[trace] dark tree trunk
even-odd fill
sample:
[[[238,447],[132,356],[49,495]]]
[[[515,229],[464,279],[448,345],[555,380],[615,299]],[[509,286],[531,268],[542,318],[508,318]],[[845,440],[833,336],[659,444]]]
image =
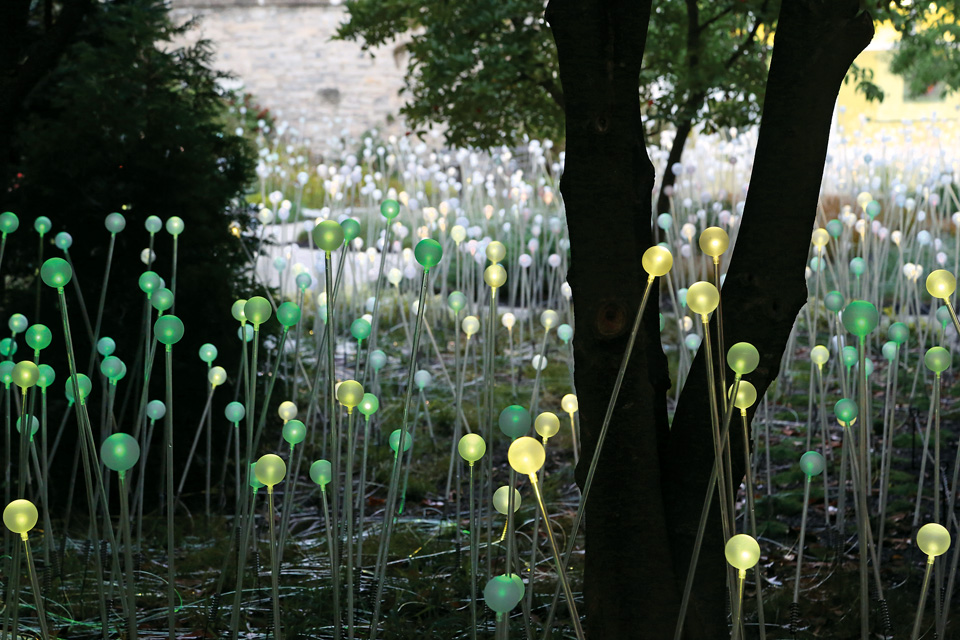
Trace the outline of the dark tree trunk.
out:
[[[652,242],[651,220],[654,173],[645,149],[638,94],[638,79],[652,0],[551,0],[545,14],[557,45],[566,112],[567,160],[561,183],[571,241],[569,281],[576,302],[574,352],[584,454],[576,475],[581,483],[590,460],[628,334],[647,278],[639,259]],[[587,633],[590,638],[669,638],[673,636],[684,579],[713,457],[703,357],[697,357],[670,431],[665,408],[669,377],[660,341],[655,289],[652,293],[596,475],[588,509],[585,584]],[[724,292],[726,344],[749,340],[761,351],[761,366],[750,378],[762,394],[778,372],[779,361],[795,317],[806,299],[804,268],[825,158],[829,126],[839,85],[850,63],[873,37],[870,16],[857,14],[858,1],[793,0],[782,4],[751,188]],[[691,638],[727,638],[725,572],[718,513],[713,514],[685,634]],[[734,461],[742,457],[742,442],[735,440]]]
[[[662,179],[657,202],[656,213],[658,214],[670,211],[670,204],[669,197],[666,192],[668,187],[672,187],[675,183],[676,177],[672,170],[674,164],[680,162],[685,145],[693,126],[692,118],[688,118],[679,123],[676,128],[676,134],[670,150]]]
[[[859,1],[828,2],[796,0],[781,5],[754,166],[737,241],[723,289],[725,346],[743,341],[752,343],[762,355],[758,369],[747,377],[756,387],[760,398],[779,373],[779,365],[794,320],[808,298],[804,274],[822,178],[833,111],[839,87],[850,64],[872,39],[873,31],[871,16],[858,12]],[[685,577],[701,510],[693,505],[704,497],[713,458],[704,353],[699,353],[682,393],[671,429],[667,455],[662,466],[662,482],[676,575]],[[715,507],[701,555],[686,629],[690,638],[715,638],[727,635],[725,571],[719,512]],[[743,442],[740,428],[731,430],[735,486],[743,476]],[[715,360],[725,363],[725,355],[714,353]]]

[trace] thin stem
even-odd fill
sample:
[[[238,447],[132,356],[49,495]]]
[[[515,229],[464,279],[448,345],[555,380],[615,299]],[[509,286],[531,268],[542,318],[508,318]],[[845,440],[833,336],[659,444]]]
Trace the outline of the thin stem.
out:
[[[30,547],[27,534],[23,533],[21,536],[23,542],[28,568],[39,624],[41,628],[41,636],[43,640],[48,640],[49,636],[46,623],[40,588]]]
[[[911,635],[911,640],[916,640],[919,638],[920,626],[921,626],[926,597],[928,592],[931,573],[934,563],[934,556],[929,556],[927,562],[921,592],[920,598],[916,613],[915,621]]]
[[[277,560],[277,548],[276,541],[273,492],[273,484],[268,487],[268,515],[270,538],[271,578],[273,606],[273,610],[274,636],[275,640],[282,640],[279,603],[278,584],[278,577],[280,570]]]

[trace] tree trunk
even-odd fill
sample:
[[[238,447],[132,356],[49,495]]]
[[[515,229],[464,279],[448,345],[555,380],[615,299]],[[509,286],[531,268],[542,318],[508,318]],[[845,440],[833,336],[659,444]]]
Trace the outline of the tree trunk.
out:
[[[828,2],[796,0],[781,6],[753,170],[737,242],[722,292],[726,346],[743,341],[752,343],[761,353],[759,368],[747,377],[756,387],[760,398],[778,374],[782,354],[795,319],[808,297],[804,276],[825,160],[832,116],[839,87],[850,64],[873,38],[872,20],[868,14],[858,12],[859,1]],[[662,469],[663,502],[673,545],[674,575],[685,576],[701,510],[695,506],[704,496],[713,458],[704,353],[699,353],[680,397]],[[714,638],[727,636],[725,564],[718,507],[711,515],[696,578],[686,629],[689,638]],[[735,487],[743,476],[743,441],[738,428],[730,430]],[[714,360],[726,364],[725,354],[714,353]],[[710,322],[715,337],[717,323]]]
[[[558,48],[560,76],[566,103],[566,162],[561,184],[571,241],[571,258],[568,280],[574,292],[576,332],[573,342],[583,450],[577,478],[581,484],[592,453],[626,342],[647,279],[639,258],[652,243],[651,218],[654,169],[646,153],[639,101],[639,73],[651,7],[651,0],[551,0],[545,13]],[[668,638],[679,603],[676,594],[662,585],[674,583],[660,484],[659,454],[668,434],[666,394],[670,384],[665,357],[660,346],[657,294],[654,289],[615,413],[594,482],[586,518],[587,544],[585,578],[587,633],[590,638],[636,638],[641,627],[653,638]]]
[[[672,170],[674,164],[680,162],[685,145],[693,126],[692,118],[688,118],[680,122],[676,129],[676,134],[668,156],[662,179],[657,202],[656,214],[667,213],[670,211],[670,204],[669,197],[666,193],[666,188],[674,186],[676,177]]]

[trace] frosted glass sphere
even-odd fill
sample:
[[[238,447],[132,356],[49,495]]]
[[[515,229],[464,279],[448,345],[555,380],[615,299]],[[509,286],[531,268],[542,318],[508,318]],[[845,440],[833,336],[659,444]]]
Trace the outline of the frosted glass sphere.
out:
[[[454,291],[449,294],[447,302],[451,310],[458,312],[464,308],[466,304],[466,297],[461,291]]]
[[[470,337],[476,333],[480,327],[479,320],[474,316],[466,316],[461,323],[462,329],[467,336]]]
[[[499,427],[502,433],[508,437],[513,438],[517,438],[528,433],[531,425],[531,417],[529,411],[525,408],[519,405],[511,405],[501,411],[498,422]]]
[[[244,310],[247,300],[243,299],[238,299],[232,304],[231,309],[231,314],[234,318],[236,320],[241,323],[246,321]]]
[[[39,374],[37,385],[44,390],[55,381],[55,371],[48,365],[42,364],[38,366]]]
[[[706,315],[714,311],[717,307],[719,303],[719,291],[712,283],[704,281],[700,281],[693,284],[688,288],[686,300],[688,307],[695,313],[702,315]]]
[[[850,399],[844,398],[835,403],[834,412],[837,419],[841,424],[850,425],[858,417],[858,407],[856,402]]]
[[[389,435],[389,447],[397,454],[400,443],[402,433],[402,429],[396,429]],[[403,439],[403,452],[408,451],[412,445],[412,439],[409,433]]]
[[[27,319],[23,314],[15,313],[8,319],[8,327],[14,335],[18,334],[26,330],[29,324]]]
[[[552,412],[541,412],[534,421],[534,427],[536,431],[541,437],[546,438],[552,437],[558,433],[560,428],[560,422],[558,417]]]
[[[39,370],[36,364],[31,361],[24,361],[17,363],[14,367],[12,373],[14,384],[24,390],[28,388],[32,387],[36,384],[39,377]]]
[[[85,374],[77,374],[76,379],[81,399],[86,400],[89,396],[92,389],[92,382]],[[73,383],[73,376],[70,376],[65,383],[65,394],[69,402],[75,402]]]
[[[255,473],[256,463],[250,463],[249,466],[250,473],[249,474],[249,486],[255,490],[255,491],[265,486],[257,477]]]
[[[173,294],[168,288],[160,288],[151,296],[151,303],[154,308],[159,311],[164,312],[171,308],[173,304]]]
[[[293,401],[282,401],[278,408],[278,415],[282,420],[287,421],[295,419],[298,413],[298,407]]]
[[[456,225],[451,228],[451,237],[456,244],[460,244],[466,237],[466,229],[460,225]]]
[[[461,457],[469,463],[474,463],[480,460],[486,452],[486,443],[480,435],[473,433],[463,435],[458,443],[458,452]]]
[[[575,394],[567,394],[562,397],[561,402],[561,408],[567,413],[573,413],[577,412],[579,407],[577,398]]]
[[[950,297],[956,289],[956,278],[949,272],[943,269],[939,269],[931,272],[926,279],[926,288],[930,295],[935,298],[945,299]]]
[[[151,235],[159,232],[162,227],[162,220],[158,216],[152,215],[147,217],[144,223],[145,228]]]
[[[31,438],[36,434],[39,429],[40,423],[36,416],[30,416],[30,434]],[[23,416],[17,419],[15,424],[17,433],[22,433],[22,424]]]
[[[824,345],[816,345],[811,350],[810,355],[811,361],[821,367],[829,361],[829,351]]]
[[[402,280],[403,273],[400,269],[394,267],[390,269],[387,273],[387,279],[389,283],[397,287]]]
[[[737,390],[737,396],[734,402],[734,406],[743,410],[747,409],[755,404],[758,395],[755,386],[750,382],[745,380],[741,380]],[[733,385],[728,390],[728,396],[732,393]]]
[[[509,508],[509,498],[510,486],[502,486],[494,492],[493,499],[494,508],[502,515],[507,515]],[[514,497],[514,512],[518,511],[521,505],[521,493],[515,488],[513,489]]]
[[[368,418],[375,413],[379,408],[379,401],[376,395],[368,392],[364,394],[359,406],[359,412]]]
[[[243,311],[246,320],[257,326],[267,321],[270,317],[272,312],[272,308],[268,300],[259,296],[254,296],[245,302]]]
[[[940,346],[936,346],[929,349],[924,356],[924,362],[927,368],[939,375],[951,366],[952,362],[952,357],[949,351]]]
[[[344,406],[351,410],[359,404],[363,398],[364,392],[362,385],[355,380],[344,380],[337,388],[336,395],[339,402]]]
[[[201,346],[199,350],[199,356],[202,361],[209,364],[215,360],[218,354],[217,348],[213,344],[207,343]]]
[[[224,412],[225,418],[231,423],[235,424],[240,422],[245,416],[245,408],[243,404],[236,401],[232,401],[226,405]]]
[[[746,570],[755,566],[759,560],[760,556],[760,549],[759,545],[755,539],[749,535],[745,534],[739,534],[730,538],[725,545],[725,555],[727,560],[730,565],[739,570]]]
[[[740,375],[745,375],[754,371],[759,363],[759,352],[752,344],[745,342],[733,344],[728,351],[727,358],[728,366],[736,373]]]
[[[167,346],[177,343],[184,336],[184,327],[182,321],[174,315],[168,315],[159,318],[155,323],[154,328],[155,335],[158,341]]]
[[[367,339],[372,331],[372,324],[363,318],[358,318],[351,323],[350,331],[353,338],[359,341]]]
[[[309,475],[314,482],[322,487],[329,483],[332,479],[332,466],[329,461],[321,459],[313,462],[309,470]]]
[[[299,306],[292,302],[288,301],[280,304],[277,310],[277,318],[281,325],[289,329],[294,326],[299,322],[301,315],[301,311]]]
[[[851,367],[858,362],[858,353],[856,347],[848,345],[844,347],[841,353],[841,359],[846,367]]]
[[[67,232],[59,232],[55,237],[54,243],[60,250],[67,251],[72,246],[73,240],[72,236]]]
[[[566,324],[561,324],[557,329],[557,335],[564,343],[568,343],[572,339],[573,335],[573,329],[570,325]]]
[[[439,264],[443,253],[441,245],[437,241],[430,238],[426,238],[417,243],[414,249],[415,260],[427,271]]]
[[[845,328],[854,335],[860,337],[864,337],[875,329],[879,321],[879,314],[877,309],[872,303],[861,300],[856,300],[849,303],[843,311],[842,316],[842,320]]]
[[[923,553],[929,556],[936,557],[945,553],[949,548],[951,542],[951,538],[947,529],[941,525],[936,523],[928,523],[920,528],[917,534],[916,539],[917,544]]]
[[[106,356],[101,363],[100,370],[103,376],[110,380],[115,379],[124,369],[122,361],[118,358],[114,356]]]
[[[154,421],[162,419],[165,415],[166,409],[164,402],[159,400],[153,400],[148,403],[146,412],[149,418]]]
[[[380,209],[382,215],[389,220],[391,220],[399,215],[400,207],[399,203],[396,200],[388,199],[382,202]]]
[[[380,350],[375,350],[369,354],[369,358],[370,366],[376,371],[378,371],[384,367],[387,361],[386,354]]]
[[[41,278],[46,285],[52,288],[62,288],[72,280],[73,271],[69,264],[64,260],[60,258],[50,258],[44,262],[41,268]]]
[[[19,499],[11,502],[5,507],[3,514],[3,520],[6,527],[12,532],[16,534],[24,535],[34,528],[38,520],[38,512],[36,506],[30,501],[23,499]]]
[[[896,342],[891,340],[886,342],[882,345],[881,350],[883,356],[888,362],[892,362],[896,356],[898,351],[898,346]]]
[[[504,259],[506,254],[506,249],[502,242],[496,241],[488,243],[486,250],[486,255],[487,259],[494,263],[498,263]]]
[[[291,419],[283,425],[282,432],[282,436],[285,441],[292,446],[301,443],[305,439],[306,429],[304,423],[298,420]]]
[[[845,300],[842,294],[838,291],[831,291],[824,296],[824,303],[827,309],[832,312],[835,313],[839,312],[843,307],[845,303]]]
[[[182,219],[176,216],[171,216],[166,222],[165,226],[168,233],[175,237],[179,236],[184,230],[184,223]]]
[[[429,387],[432,383],[432,376],[427,370],[418,370],[414,376],[414,383],[417,388],[421,390]]]
[[[531,437],[525,436],[515,439],[508,450],[508,460],[510,465],[516,472],[527,475],[536,473],[543,465],[545,461],[545,451],[543,445],[538,441]]]
[[[707,255],[716,258],[723,254],[729,246],[729,236],[721,227],[709,227],[702,232],[699,239],[699,245],[702,252]]]
[[[255,463],[254,472],[257,480],[266,486],[271,487],[282,481],[286,472],[286,466],[282,458],[274,454],[265,454]]]
[[[16,231],[19,226],[19,220],[17,215],[12,212],[8,211],[0,214],[0,232],[5,235]]]
[[[50,330],[47,326],[38,323],[28,327],[25,333],[25,340],[28,346],[36,351],[44,349],[49,346],[52,340],[52,334]]]
[[[34,226],[35,230],[42,236],[49,232],[52,227],[52,222],[48,217],[44,216],[40,216],[35,219]]]
[[[332,252],[338,249],[343,245],[344,239],[344,232],[342,226],[337,222],[333,220],[324,220],[315,226],[312,232],[313,241],[319,249],[328,253]]]
[[[655,277],[659,277],[664,275],[669,272],[672,267],[673,261],[671,252],[665,248],[658,245],[649,248],[645,251],[642,257],[642,266],[649,275]]]
[[[806,451],[801,457],[799,463],[800,468],[807,476],[812,477],[819,475],[823,471],[825,464],[824,458],[819,452],[813,451]]]
[[[815,247],[822,248],[828,243],[830,236],[829,232],[824,228],[818,228],[813,231],[812,236],[812,243]]]
[[[112,234],[120,233],[125,228],[126,222],[124,216],[117,212],[107,214],[105,221],[105,228]]]
[[[226,370],[222,367],[218,366],[213,366],[208,372],[208,382],[214,387],[220,386],[226,382],[227,378]]]
[[[541,325],[548,331],[556,326],[559,322],[559,316],[556,311],[548,309],[543,312],[540,317]]]
[[[516,607],[523,597],[523,589],[510,576],[504,575],[499,575],[489,580],[484,588],[484,599],[488,607],[497,613],[507,613]]]
[[[121,472],[127,471],[136,464],[140,456],[140,448],[133,436],[123,433],[114,433],[103,441],[100,451],[102,462],[108,468],[114,471]]]
[[[485,269],[483,275],[485,283],[492,288],[499,288],[505,284],[507,277],[506,271],[502,265],[498,264],[492,264]]]
[[[502,325],[509,331],[514,327],[516,322],[516,318],[513,313],[507,312],[502,315],[501,320]]]

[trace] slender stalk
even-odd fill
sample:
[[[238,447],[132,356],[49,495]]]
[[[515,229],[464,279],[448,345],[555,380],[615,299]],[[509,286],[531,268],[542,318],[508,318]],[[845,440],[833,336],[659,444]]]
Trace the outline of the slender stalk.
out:
[[[41,636],[42,640],[49,640],[41,592],[29,543],[27,534],[22,532],[21,539],[22,539],[33,593],[39,624],[41,628]],[[14,637],[16,637],[16,629],[14,629]]]
[[[929,585],[931,573],[934,563],[934,556],[929,556],[927,562],[921,592],[920,599],[917,610],[914,624],[911,636],[911,640],[918,640],[927,593],[929,590]]]
[[[273,493],[273,485],[268,485],[268,515],[270,538],[271,578],[273,609],[273,616],[274,636],[275,640],[282,640],[279,603],[278,580],[280,569],[277,559],[277,549],[275,527],[275,519]]]
[[[732,636],[733,640],[739,640],[741,636],[742,613],[744,585],[746,574],[745,570],[741,569],[738,571],[737,594],[737,601],[733,611],[734,612]]]
[[[331,526],[328,500],[324,484],[321,488],[324,521],[327,534],[328,550],[330,557],[331,569],[331,573],[338,575],[338,568],[339,562],[336,551],[336,542],[337,534]],[[333,583],[334,636],[336,640],[341,638],[342,631],[340,601],[339,577]]]
[[[346,461],[346,475],[344,481],[344,502],[346,526],[347,570],[347,612],[348,636],[349,640],[354,640],[355,634],[354,586],[354,554],[353,539],[354,531],[353,498],[353,457],[354,452],[353,439],[355,416],[352,412],[352,407],[348,407]]]
[[[870,400],[867,390],[865,359],[865,338],[861,336],[859,342],[859,362],[858,373],[860,389],[860,421],[862,433],[859,439],[860,451],[860,481],[858,501],[860,507],[858,515],[858,541],[860,560],[859,566],[860,586],[861,640],[868,640],[870,631],[869,618],[870,612],[868,574],[868,548],[866,532],[866,523],[868,519],[866,498],[869,487],[866,481],[866,469],[868,464],[867,449],[867,444],[869,433],[867,428],[870,409]]]
[[[470,529],[470,564],[471,572],[470,576],[471,594],[470,608],[471,618],[471,629],[470,627],[471,640],[476,640],[477,636],[477,568],[479,563],[477,546],[478,542],[475,511],[474,472],[474,464],[471,460],[469,464],[469,490],[470,500],[469,507],[470,513],[469,517]]]
[[[127,579],[126,586],[127,610],[127,628],[128,638],[133,639],[137,638],[136,601],[136,594],[129,510],[129,488],[125,478],[125,471],[119,471],[120,520],[122,543],[124,547],[124,562]]]
[[[797,551],[797,562],[796,575],[793,594],[793,602],[798,604],[800,585],[806,526],[811,480],[810,475],[805,475],[804,490],[804,498],[799,541]]]
[[[173,402],[172,363],[172,345],[165,345],[166,408],[165,421],[165,453],[166,465],[165,472],[166,488],[167,560],[167,576],[168,634],[169,640],[176,640],[176,586],[175,557],[176,549],[174,539],[174,511],[175,505],[173,481]]]

